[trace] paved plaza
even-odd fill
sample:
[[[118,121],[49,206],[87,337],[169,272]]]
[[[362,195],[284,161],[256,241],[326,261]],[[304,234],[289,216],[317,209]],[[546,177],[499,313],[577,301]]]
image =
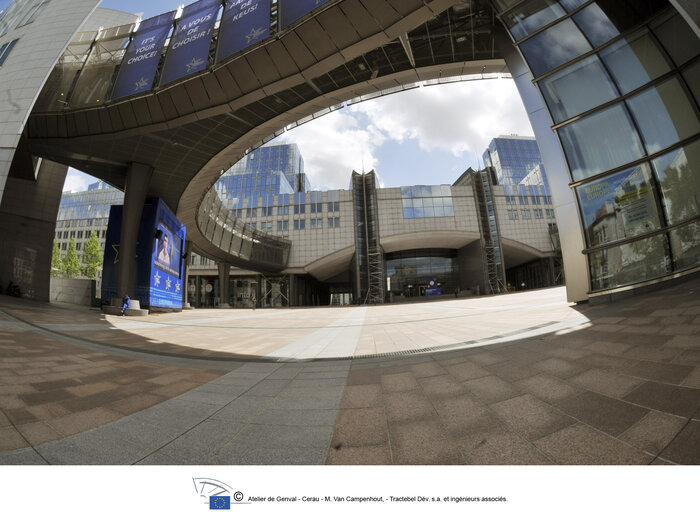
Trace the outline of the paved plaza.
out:
[[[105,316],[97,309],[0,297],[0,464],[671,464],[700,464],[700,278],[667,289],[605,305],[567,304],[563,287],[496,296],[379,306],[241,310],[196,310],[138,318]]]

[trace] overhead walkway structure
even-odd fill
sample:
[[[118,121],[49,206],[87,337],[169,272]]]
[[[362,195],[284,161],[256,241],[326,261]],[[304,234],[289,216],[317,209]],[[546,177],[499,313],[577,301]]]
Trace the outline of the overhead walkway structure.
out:
[[[193,251],[247,269],[276,272],[285,268],[291,242],[251,228],[225,208],[212,187],[221,174],[246,154],[287,130],[352,103],[426,84],[501,76],[508,71],[495,45],[497,21],[486,1],[463,2],[452,0],[403,0],[373,1],[343,0],[328,2],[284,30],[274,31],[279,26],[277,9],[272,10],[272,36],[219,64],[210,63],[204,71],[163,87],[113,102],[109,97],[134,24],[75,35],[46,84],[27,123],[25,136],[32,154],[74,167],[123,189],[130,164],[134,162],[153,169],[146,194],[161,197],[187,227]]]

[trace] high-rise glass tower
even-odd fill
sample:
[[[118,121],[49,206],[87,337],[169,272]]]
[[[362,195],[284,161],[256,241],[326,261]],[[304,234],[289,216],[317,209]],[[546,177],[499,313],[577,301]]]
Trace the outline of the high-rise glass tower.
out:
[[[482,157],[484,165],[494,167],[499,185],[539,185],[547,187],[547,179],[537,142],[534,137],[512,135],[508,136],[502,135],[492,140]]]
[[[281,144],[258,148],[251,152],[225,172],[215,185],[220,197],[229,208],[235,208],[242,204],[242,199],[283,194],[290,194],[296,192],[305,192],[310,188],[310,184],[304,172],[304,162],[297,144]]]

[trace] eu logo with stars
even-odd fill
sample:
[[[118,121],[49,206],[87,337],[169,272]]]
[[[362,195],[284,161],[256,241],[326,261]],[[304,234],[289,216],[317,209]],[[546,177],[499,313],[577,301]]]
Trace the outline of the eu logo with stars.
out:
[[[231,506],[230,500],[231,500],[230,496],[210,496],[209,507],[210,510],[230,510]]]

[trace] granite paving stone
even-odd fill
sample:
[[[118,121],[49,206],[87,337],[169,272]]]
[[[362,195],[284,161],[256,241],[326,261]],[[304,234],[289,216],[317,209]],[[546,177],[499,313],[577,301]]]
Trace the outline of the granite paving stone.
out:
[[[646,361],[642,361],[634,366],[624,370],[624,374],[640,377],[649,380],[653,380],[661,382],[665,382],[671,384],[678,384],[693,371],[694,367],[675,364]]]
[[[498,296],[357,308],[309,308],[290,310],[191,310],[174,316],[157,314],[140,321],[106,317],[78,306],[69,309],[0,296],[0,317],[8,307],[18,321],[1,320],[13,330],[0,332],[0,430],[0,459],[19,464],[45,462],[32,445],[52,463],[103,464],[631,464],[664,463],[696,464],[700,409],[700,299],[700,278],[674,287],[604,305],[567,305],[562,287]],[[270,361],[263,358],[303,337],[310,343],[341,331],[327,326],[351,316],[358,335],[352,348],[326,342],[326,355],[337,352],[341,359]],[[380,355],[376,353],[454,344],[463,339],[471,344],[412,356]],[[41,322],[45,331],[32,331],[31,322]],[[91,344],[90,340],[109,343],[109,350]],[[504,344],[501,336],[519,333]],[[227,328],[236,329],[236,337],[225,334]],[[231,360],[243,354],[248,360]]]
[[[620,398],[642,384],[644,381],[640,379],[616,373],[615,371],[603,370],[595,368],[587,371],[568,380],[574,385],[609,396],[616,398]]]
[[[333,429],[329,426],[265,425],[248,425],[236,435],[236,443],[270,447],[320,447],[327,448],[330,441]]]
[[[345,388],[340,407],[343,408],[364,408],[379,407],[383,405],[382,398],[382,389],[380,384],[366,384],[364,385],[350,385]]]
[[[544,375],[535,375],[535,376],[523,379],[515,382],[514,386],[526,393],[528,393],[550,404],[557,401],[579,393],[580,390],[555,377]]]
[[[237,442],[232,442],[225,446],[206,462],[211,465],[314,465],[323,464],[326,458],[327,447],[264,446],[257,444],[248,444]]]
[[[437,420],[423,419],[424,420],[390,424],[390,445],[394,464],[429,465],[438,464],[442,465],[451,464],[464,464],[465,462],[457,443],[448,437]]]
[[[436,412],[429,400],[421,392],[415,391],[408,391],[404,392],[384,393],[384,399],[387,418],[389,422],[411,421],[421,419],[427,419],[435,416]]]
[[[653,457],[640,451],[629,445],[604,434],[588,426],[577,423],[534,441],[535,446],[545,453],[558,464],[577,465],[585,464],[610,465],[648,464],[652,461]]]
[[[645,451],[653,454],[657,454],[670,443],[687,422],[685,419],[668,414],[655,411],[650,411],[646,416],[619,436],[620,439],[629,443]]]
[[[387,419],[383,408],[368,408],[364,409],[353,409],[341,410],[338,414],[332,439],[331,440],[331,447],[335,450],[347,447],[386,445],[388,441],[387,424]]]
[[[418,381],[422,392],[427,396],[443,396],[463,394],[466,389],[463,384],[456,379],[451,375],[438,375],[436,376],[421,378]]]
[[[550,464],[553,462],[542,453],[532,444],[516,434],[508,432],[506,433],[497,432],[492,435],[485,436],[483,442],[465,454],[467,459],[471,464],[483,465],[529,465]]]
[[[158,449],[158,452],[182,463],[197,465],[203,464],[236,436],[247,425],[230,421],[210,420],[205,420]]]
[[[538,399],[530,395],[523,395],[490,405],[496,414],[514,429],[531,440],[537,439],[575,423],[575,419],[562,413]]]
[[[647,414],[648,410],[628,403],[593,392],[586,391],[575,396],[564,399],[555,404],[558,408],[578,420],[606,433],[616,436],[629,428]]]
[[[367,446],[349,447],[343,446],[337,449],[331,448],[328,452],[325,463],[331,465],[388,465],[392,463],[391,454],[388,445],[383,446]]]
[[[491,375],[482,378],[469,380],[463,382],[463,386],[483,403],[487,403],[499,402],[512,397],[522,395],[522,391],[508,382],[496,376]]]
[[[685,417],[690,417],[697,411],[700,406],[700,389],[689,388],[654,382],[645,382],[623,397],[624,400],[645,407]]]
[[[409,372],[405,372],[403,373],[398,373],[394,374],[382,375],[381,382],[382,387],[385,392],[400,392],[418,389],[418,382],[415,375]]]
[[[22,449],[0,452],[0,465],[44,465],[49,464],[32,448],[24,448]]]
[[[671,461],[681,464],[687,464],[696,465],[700,464],[700,421],[696,420],[692,420],[687,423],[681,431],[661,453],[660,456]]]

